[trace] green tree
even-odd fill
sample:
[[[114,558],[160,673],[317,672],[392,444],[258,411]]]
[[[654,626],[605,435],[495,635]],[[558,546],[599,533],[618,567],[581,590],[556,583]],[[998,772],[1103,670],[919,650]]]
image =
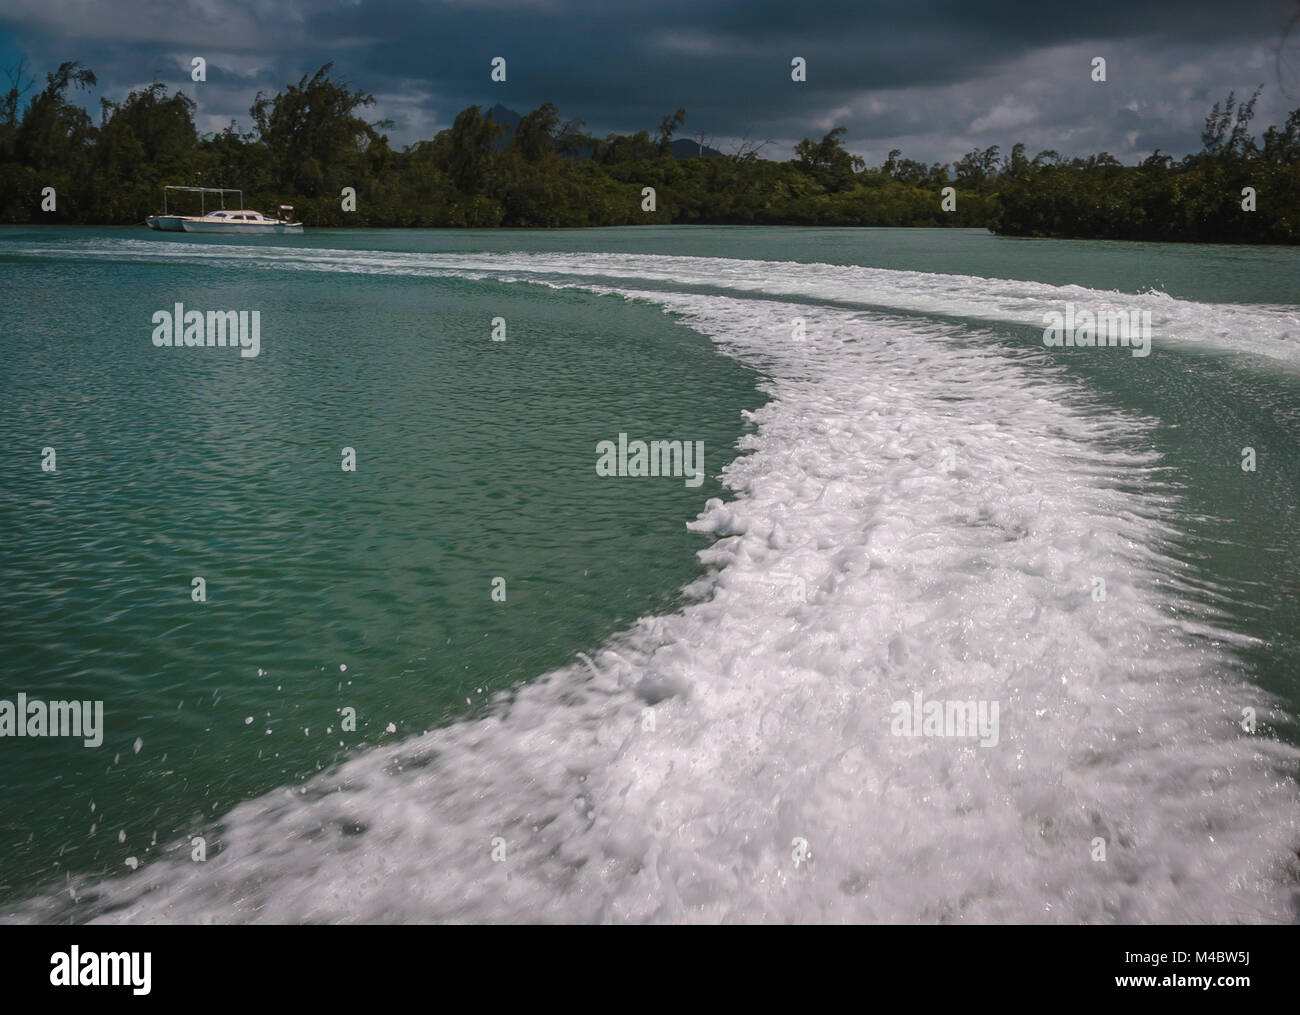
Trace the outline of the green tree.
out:
[[[336,196],[343,185],[356,185],[361,179],[365,153],[373,146],[386,145],[386,139],[376,130],[388,125],[382,121],[371,124],[356,115],[357,110],[373,105],[374,97],[331,78],[333,63],[326,63],[311,77],[306,76],[271,98],[259,92],[250,110],[259,140],[267,146],[279,185],[289,192],[309,197]]]
[[[796,144],[794,150],[800,167],[829,190],[840,190],[852,185],[854,172],[865,169],[865,161],[845,150],[842,141],[847,128],[838,126],[829,131],[819,142],[806,138]]]
[[[486,183],[494,161],[494,143],[503,134],[503,127],[482,113],[481,107],[476,105],[467,108],[458,114],[448,135],[447,170],[455,186],[464,194],[471,194],[482,188]]]
[[[664,117],[659,128],[656,145],[656,154],[661,157],[671,155],[671,138],[685,120],[687,115],[685,109],[679,107],[673,114]]]
[[[554,150],[559,119],[557,107],[548,102],[537,109],[525,115],[520,121],[511,140],[511,146],[526,163],[537,163]]]
[[[67,173],[79,167],[94,138],[94,127],[90,117],[82,108],[68,101],[64,94],[70,87],[89,89],[97,84],[94,72],[82,67],[78,60],[62,63],[57,71],[47,75],[47,86],[29,103],[18,129],[16,144],[27,164],[39,172]]]

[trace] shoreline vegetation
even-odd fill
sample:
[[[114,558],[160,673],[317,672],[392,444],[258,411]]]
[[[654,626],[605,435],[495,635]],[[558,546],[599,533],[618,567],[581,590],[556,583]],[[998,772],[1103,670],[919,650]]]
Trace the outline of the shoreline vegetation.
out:
[[[922,164],[895,150],[876,168],[843,148],[844,127],[796,144],[793,159],[780,162],[759,156],[766,144],[746,143],[727,155],[680,136],[686,110],[665,116],[657,130],[596,138],[550,103],[521,116],[503,108],[468,107],[433,139],[394,150],[383,132],[393,124],[359,116],[375,99],[332,75],[332,63],[272,96],[259,92],[249,110],[254,128],[201,135],[194,126],[195,101],[159,82],[133,92],[121,104],[102,98],[99,124],[70,97],[97,84],[93,72],[72,60],[47,75],[44,90],[24,81],[25,67],[9,72],[11,86],[0,104],[0,223],[128,225],[158,211],[166,184],[242,188],[248,209],[290,204],[310,227],[564,228],[650,224],[983,227],[1007,236],[1278,244],[1300,244],[1300,108],[1256,139],[1250,129],[1259,89],[1245,102],[1231,94],[1206,117],[1201,151],[1178,160],[1157,151],[1132,167],[1105,153],[1067,160],[1051,149],[1030,157],[1018,142],[1005,157],[998,146],[970,152],[953,164]]]

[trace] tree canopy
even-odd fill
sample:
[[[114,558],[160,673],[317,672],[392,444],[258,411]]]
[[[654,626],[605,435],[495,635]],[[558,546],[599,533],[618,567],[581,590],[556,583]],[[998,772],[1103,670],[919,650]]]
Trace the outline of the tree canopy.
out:
[[[159,82],[137,89],[119,103],[102,98],[98,126],[73,97],[97,84],[94,72],[71,60],[49,75],[39,92],[22,64],[9,72],[10,89],[0,99],[0,220],[14,222],[132,223],[157,210],[165,183],[243,188],[250,208],[291,202],[310,225],[572,227],[654,223],[983,226],[1006,234],[1247,242],[1300,242],[1300,109],[1256,139],[1251,130],[1259,90],[1242,102],[1232,92],[1206,116],[1201,150],[1178,161],[1157,151],[1128,167],[1106,152],[1068,160],[1049,148],[1029,158],[1023,143],[972,150],[951,165],[918,162],[893,149],[878,167],[847,150],[843,125],[796,143],[787,162],[757,157],[764,144],[743,143],[732,155],[704,155],[704,144],[673,142],[688,117],[681,107],[665,115],[656,129],[594,137],[580,118],[563,119],[556,106],[548,102],[518,119],[471,105],[433,138],[394,151],[385,132],[392,124],[365,118],[375,98],[338,77],[329,63],[271,96],[258,92],[250,107],[251,129],[242,132],[235,123],[207,136],[196,131],[192,98]],[[41,193],[52,186],[59,196],[54,211],[42,210]],[[943,211],[940,191],[955,187],[955,210]],[[643,211],[642,188],[656,188],[655,210]],[[356,190],[355,212],[342,210],[343,188]],[[1254,194],[1255,211],[1246,210],[1246,187]]]

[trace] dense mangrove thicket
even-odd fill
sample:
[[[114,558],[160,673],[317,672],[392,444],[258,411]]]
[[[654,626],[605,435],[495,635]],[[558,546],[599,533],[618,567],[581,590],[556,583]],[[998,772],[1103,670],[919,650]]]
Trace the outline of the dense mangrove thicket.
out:
[[[290,203],[310,226],[575,227],[657,223],[882,226],[982,226],[1011,235],[1243,242],[1300,243],[1300,109],[1257,139],[1250,132],[1256,97],[1239,104],[1230,96],[1207,116],[1202,150],[1179,161],[1156,152],[1136,166],[1124,166],[1107,153],[1068,160],[1049,150],[1030,158],[1019,143],[1004,157],[997,146],[973,151],[952,165],[926,165],[893,152],[875,168],[843,148],[843,127],[797,144],[788,162],[763,158],[753,145],[724,156],[674,140],[687,116],[680,108],[652,131],[594,138],[579,119],[564,121],[551,103],[518,117],[500,117],[472,105],[434,138],[395,151],[383,131],[392,124],[364,119],[374,97],[333,76],[330,64],[270,97],[259,92],[250,108],[251,130],[199,134],[192,99],[157,82],[116,103],[102,98],[99,124],[74,100],[78,91],[96,85],[94,72],[70,61],[48,75],[39,92],[15,79],[0,108],[0,220],[11,223],[130,224],[159,209],[164,184],[238,187],[245,191],[247,206],[264,210]],[[344,188],[355,190],[355,210],[344,210]],[[654,210],[645,210],[645,187],[654,187]]]

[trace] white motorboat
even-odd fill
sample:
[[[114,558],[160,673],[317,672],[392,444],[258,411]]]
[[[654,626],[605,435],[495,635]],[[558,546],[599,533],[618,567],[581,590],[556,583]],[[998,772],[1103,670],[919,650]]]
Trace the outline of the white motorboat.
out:
[[[178,232],[244,234],[301,234],[303,229],[301,221],[292,221],[292,206],[280,205],[281,217],[273,218],[243,208],[243,192],[237,189],[176,186],[165,186],[164,191],[164,212],[147,217],[145,222],[151,229]],[[168,191],[196,193],[200,195],[200,215],[179,215],[168,211]],[[205,211],[208,194],[217,194],[222,208],[209,212]],[[236,209],[225,209],[224,204],[226,194],[238,195],[240,208]]]
[[[200,217],[187,217],[180,220],[183,231],[197,233],[256,234],[302,234],[303,223],[282,219],[270,218],[256,211],[242,210],[219,210]]]
[[[234,189],[179,186],[168,185],[164,187],[164,212],[147,217],[145,223],[149,228],[162,231],[183,232],[183,221],[187,218],[206,216],[206,202],[210,194],[217,195],[221,207],[224,211],[224,201],[227,194],[239,195],[239,203],[242,210],[243,200],[242,191]],[[186,193],[197,193],[200,197],[199,216],[177,214],[168,210],[169,199],[172,191]]]

